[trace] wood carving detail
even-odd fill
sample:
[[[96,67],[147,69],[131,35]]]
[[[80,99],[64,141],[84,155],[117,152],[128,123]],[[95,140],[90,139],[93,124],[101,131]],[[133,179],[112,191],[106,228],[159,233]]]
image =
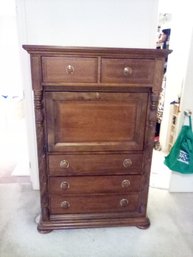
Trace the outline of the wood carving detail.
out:
[[[151,93],[151,110],[153,111],[157,111],[157,107],[159,96],[157,92],[157,94],[153,93]]]
[[[47,184],[46,163],[46,156],[44,144],[44,125],[43,104],[43,91],[41,90],[35,90],[34,93],[35,116],[36,118],[36,132],[37,136],[38,152],[39,175],[41,187],[40,188],[41,199],[42,215],[42,220],[48,220],[49,218],[48,201]]]
[[[143,163],[144,179],[144,185],[142,193],[141,192],[142,202],[140,207],[141,209],[140,210],[141,212],[145,212],[147,207],[147,201],[149,186],[149,181],[151,165],[152,157],[152,153],[154,142],[155,132],[155,128],[157,117],[157,107],[159,96],[158,92],[154,93],[151,93],[149,97],[150,97],[149,106],[149,110],[147,116],[148,117],[147,124],[146,128],[147,128],[146,134],[145,145],[144,159]]]

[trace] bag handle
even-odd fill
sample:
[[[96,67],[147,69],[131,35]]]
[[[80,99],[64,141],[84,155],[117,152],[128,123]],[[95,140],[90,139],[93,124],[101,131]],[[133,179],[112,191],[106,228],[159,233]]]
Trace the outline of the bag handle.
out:
[[[192,131],[192,119],[191,118],[192,112],[189,110],[186,111],[184,111],[185,118],[186,117],[190,118],[189,119],[189,125]]]
[[[191,115],[189,115],[189,125],[192,131],[192,122]]]

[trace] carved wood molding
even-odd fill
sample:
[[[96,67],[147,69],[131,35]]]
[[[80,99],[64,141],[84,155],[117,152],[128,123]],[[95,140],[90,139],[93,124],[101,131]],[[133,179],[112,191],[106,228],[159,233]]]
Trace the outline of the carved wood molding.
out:
[[[147,202],[149,186],[149,176],[151,169],[152,154],[154,141],[155,133],[155,129],[157,117],[157,108],[159,97],[159,93],[157,90],[156,92],[152,92],[149,96],[150,98],[148,110],[147,121],[147,126],[145,142],[145,148],[143,165],[144,177],[144,185],[142,193],[141,191],[142,202],[141,206],[141,210],[140,210],[142,213],[146,211],[147,206]]]
[[[41,55],[37,54],[33,54],[32,56],[31,54],[31,63],[32,81],[32,85],[34,92],[34,103],[35,113],[36,131],[38,154],[38,155],[39,177],[41,186],[40,188],[41,200],[41,218],[45,221],[49,219],[48,202],[47,184],[46,165],[46,158],[44,138],[44,116],[43,95],[43,89],[41,83]]]
[[[44,221],[49,219],[48,202],[47,184],[46,165],[46,156],[44,144],[44,126],[43,101],[42,103],[43,97],[43,91],[41,90],[35,90],[34,93],[34,104],[35,108],[36,128],[37,139],[38,149],[38,157],[39,171],[39,175],[41,186],[40,190],[41,198],[42,216],[42,220],[44,220]]]
[[[163,76],[164,72],[164,68],[165,58],[163,57],[161,58],[156,60],[155,66],[154,77],[154,84],[153,91],[156,95],[157,94],[159,93],[161,89]]]

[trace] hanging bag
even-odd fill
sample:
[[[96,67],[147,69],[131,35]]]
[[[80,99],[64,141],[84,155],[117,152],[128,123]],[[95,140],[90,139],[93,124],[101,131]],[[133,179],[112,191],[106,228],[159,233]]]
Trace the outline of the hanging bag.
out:
[[[176,141],[171,149],[170,153],[165,158],[165,162],[164,160],[165,165],[173,171],[175,171],[184,174],[189,174],[193,173],[193,140],[192,123],[191,116],[189,116],[189,125],[183,125],[181,130],[178,136]]]

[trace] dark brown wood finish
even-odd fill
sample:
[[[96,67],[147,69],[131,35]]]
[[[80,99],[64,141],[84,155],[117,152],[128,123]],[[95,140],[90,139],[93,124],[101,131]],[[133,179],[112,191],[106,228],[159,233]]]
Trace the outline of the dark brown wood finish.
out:
[[[48,92],[45,97],[46,101],[47,118],[48,140],[48,151],[101,151],[106,150],[110,151],[123,150],[143,150],[143,146],[145,126],[148,94],[146,93],[122,93],[76,92]],[[140,130],[136,129],[140,126]]]
[[[84,176],[80,177],[74,176],[68,177],[62,176],[64,177],[49,177],[49,192],[56,194],[62,194],[66,195],[73,194],[83,195],[88,194],[95,194],[116,193],[120,193],[137,192],[141,190],[143,180],[143,176],[137,175],[130,176],[126,175],[122,176]]]
[[[131,154],[133,153],[123,153],[119,154],[117,153],[111,154],[113,153],[99,152],[95,153],[85,153],[79,154],[81,153],[66,154],[60,155],[62,154],[48,154],[48,170],[50,175],[55,176],[70,176],[74,175],[78,176],[87,175],[97,175],[130,174],[142,174],[143,172],[142,168],[143,158],[143,154],[141,153]]]
[[[112,194],[96,195],[92,195],[88,194],[87,196],[64,196],[66,197],[55,195],[51,195],[50,200],[50,213],[53,214],[68,214],[81,213],[97,213],[120,212],[132,212],[136,211],[138,206],[139,196],[137,193],[132,193],[128,194],[118,194],[114,195]]]
[[[42,59],[43,73],[43,80],[45,83],[48,82],[61,82],[66,81],[64,82],[81,83],[96,83],[97,81],[97,72],[98,62],[97,58],[84,58],[86,57],[81,58],[77,56],[70,57],[68,56],[60,57],[43,57]]]
[[[38,153],[41,200],[41,219],[38,225],[38,231],[45,233],[54,229],[133,225],[142,228],[147,228],[150,224],[147,214],[147,207],[149,180],[156,116],[156,110],[163,74],[164,63],[165,59],[171,51],[167,50],[115,48],[63,47],[47,46],[36,46],[25,45],[23,46],[31,55],[32,85],[34,92]]]

